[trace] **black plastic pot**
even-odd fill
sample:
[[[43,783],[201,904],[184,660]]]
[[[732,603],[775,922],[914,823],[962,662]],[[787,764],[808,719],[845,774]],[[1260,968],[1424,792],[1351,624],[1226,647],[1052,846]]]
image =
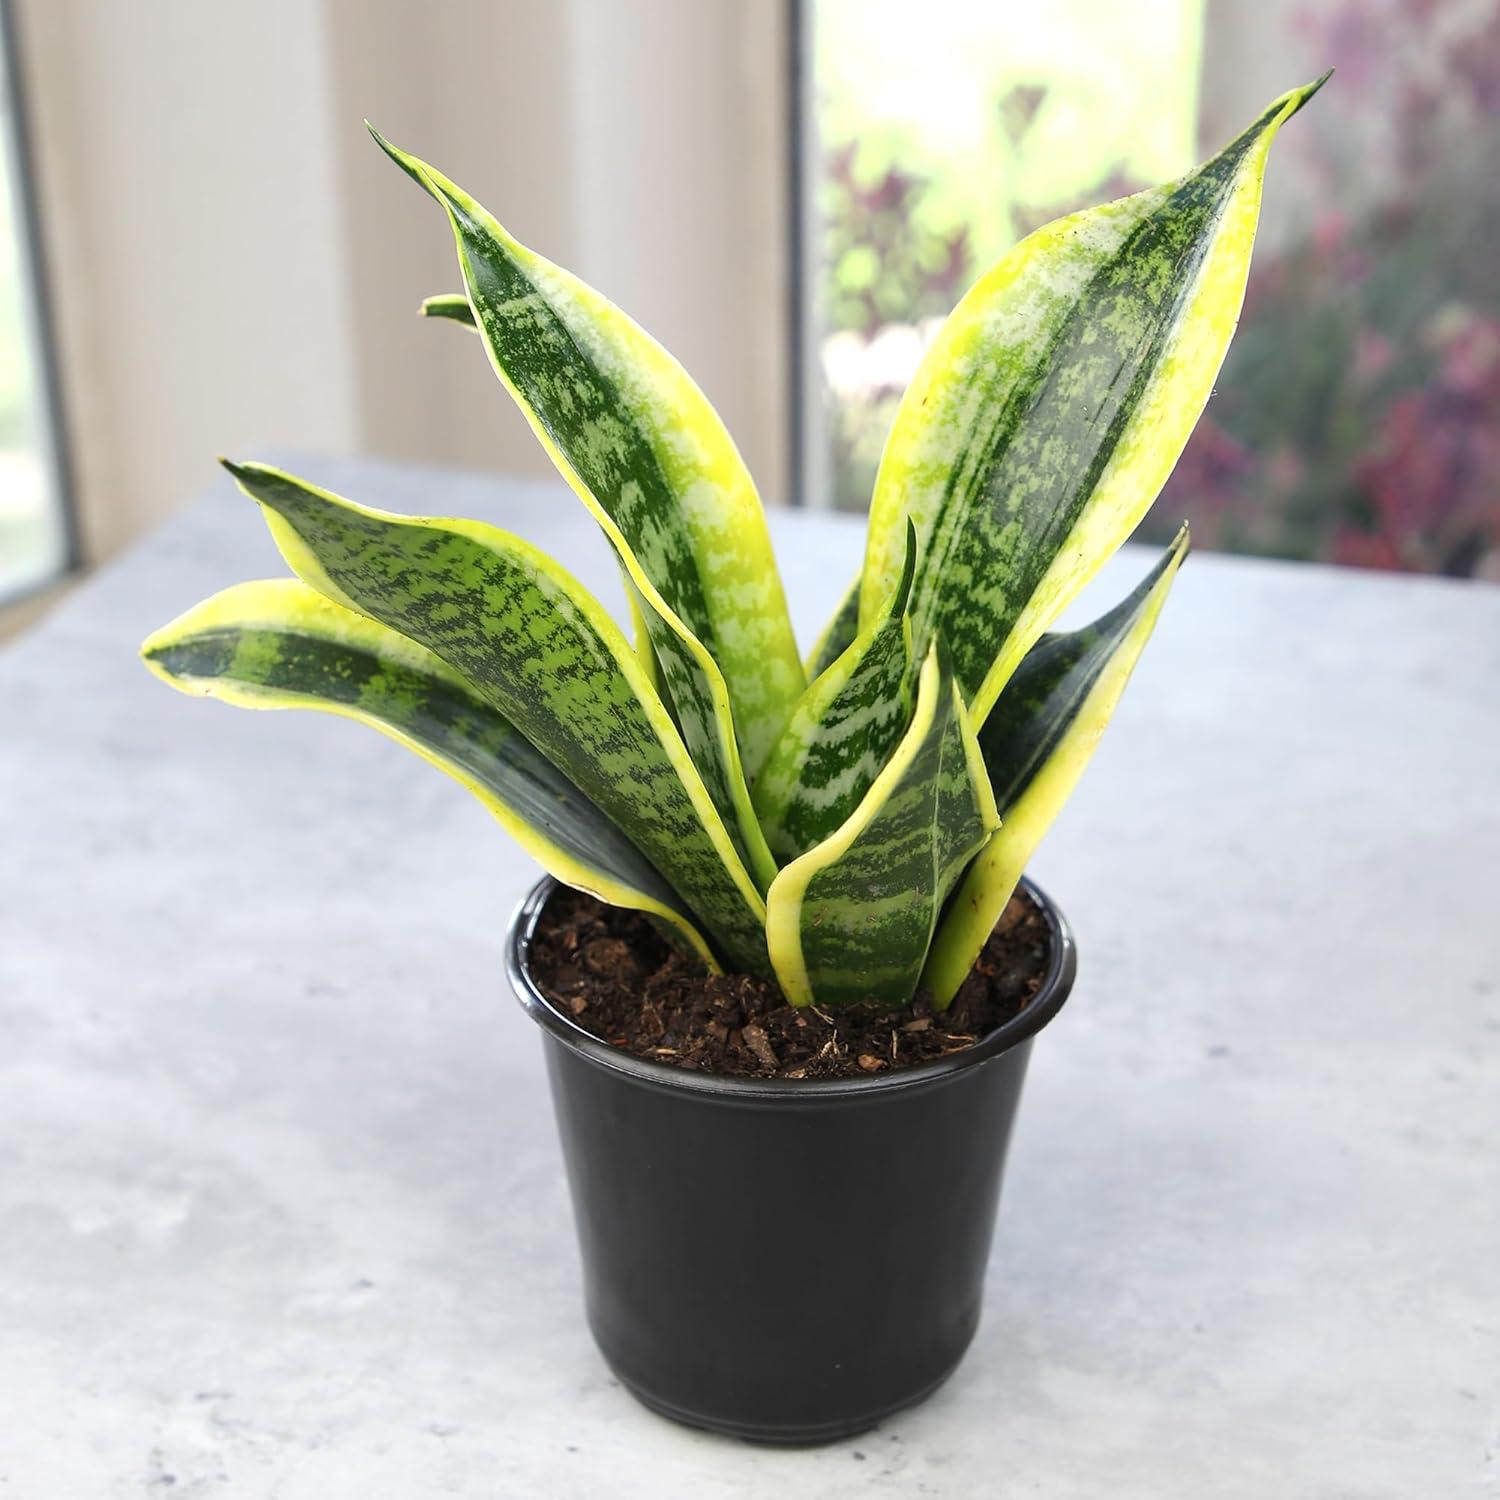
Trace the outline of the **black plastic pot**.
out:
[[[1051,960],[1043,985],[1025,1011],[962,1054],[907,1069],[853,1080],[756,1080],[715,1077],[638,1059],[592,1037],[547,1001],[528,977],[529,940],[555,884],[544,879],[517,910],[507,942],[508,974],[525,1009],[541,1027],[581,1248],[589,1321],[599,1348],[618,1377],[645,1405],[682,1422],[754,1440],[807,1444],[851,1435],[931,1393],[957,1366],[977,1327],[1005,1157],[1033,1037],[1060,1009],[1074,983],[1075,948],[1064,918],[1035,885],[1025,884],[1051,928]]]

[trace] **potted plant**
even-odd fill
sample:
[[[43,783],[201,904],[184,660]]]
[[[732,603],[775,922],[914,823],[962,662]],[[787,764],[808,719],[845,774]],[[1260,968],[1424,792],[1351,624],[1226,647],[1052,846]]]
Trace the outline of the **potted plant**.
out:
[[[682,1420],[753,1438],[812,1442],[859,1430],[931,1390],[955,1367],[975,1329],[1007,1141],[1032,1040],[1070,990],[1075,950],[1062,916],[1022,873],[1107,724],[1188,549],[1185,529],[1123,602],[1084,630],[1044,632],[1137,523],[1164,483],[1212,388],[1243,294],[1269,144],[1323,80],[1283,96],[1213,159],[1176,182],[1061,219],[1026,238],[972,287],[931,347],[897,415],[875,484],[863,570],[805,663],[798,656],[758,497],[727,432],[674,359],[593,290],[518,243],[459,187],[375,135],[384,150],[441,205],[454,233],[466,290],[423,307],[476,329],[496,373],[617,553],[634,619],[635,644],[567,571],[519,538],[486,524],[376,512],[258,463],[227,465],[265,517],[295,578],[241,584],[197,606],[145,642],[146,663],[174,686],[254,708],[313,707],[361,720],[405,744],[470,789],[549,873],[513,919],[506,952],[515,993],[542,1029],[582,1248],[589,1316],[602,1353],[642,1400]]]

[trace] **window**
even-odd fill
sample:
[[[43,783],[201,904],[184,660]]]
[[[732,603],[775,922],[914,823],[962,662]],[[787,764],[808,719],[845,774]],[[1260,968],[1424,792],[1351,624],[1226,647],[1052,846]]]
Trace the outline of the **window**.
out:
[[[811,300],[821,386],[805,415],[827,454],[827,478],[808,499],[863,510],[895,405],[935,327],[976,274],[1031,228],[1068,210],[1174,176],[1222,144],[1272,96],[1334,64],[1339,71],[1316,105],[1277,141],[1244,315],[1212,402],[1144,534],[1166,537],[1185,514],[1201,544],[1254,553],[1500,579],[1500,200],[1500,0],[1139,0],[1065,0],[1026,7],[961,0],[926,0],[916,25],[906,0],[805,0],[813,171]]]
[[[17,96],[13,36],[8,7],[0,6],[0,131],[5,136],[0,154],[0,604],[60,576],[72,561],[72,546],[56,436],[57,426],[46,360],[46,324],[35,257],[29,192],[25,170],[23,121]]]

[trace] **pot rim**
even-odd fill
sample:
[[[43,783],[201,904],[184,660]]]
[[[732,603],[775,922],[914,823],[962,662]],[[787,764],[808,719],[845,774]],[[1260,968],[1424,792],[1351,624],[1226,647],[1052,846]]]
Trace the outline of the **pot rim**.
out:
[[[1069,924],[1045,892],[1025,875],[1017,886],[1037,905],[1048,925],[1050,942],[1049,962],[1039,989],[1028,1005],[1018,1014],[961,1052],[884,1073],[855,1078],[790,1079],[729,1076],[685,1069],[638,1057],[598,1039],[553,1005],[534,983],[529,972],[529,947],[544,907],[562,883],[544,875],[519,903],[508,924],[504,949],[506,975],[524,1011],[547,1033],[589,1061],[650,1086],[730,1100],[778,1099],[808,1103],[846,1096],[864,1096],[937,1084],[968,1068],[983,1064],[1029,1040],[1054,1018],[1072,991],[1077,965],[1076,944]]]

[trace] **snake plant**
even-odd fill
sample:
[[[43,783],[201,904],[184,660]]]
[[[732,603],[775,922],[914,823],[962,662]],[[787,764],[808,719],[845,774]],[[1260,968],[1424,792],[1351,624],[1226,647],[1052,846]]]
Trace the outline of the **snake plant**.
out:
[[[634,641],[561,565],[509,532],[470,520],[405,517],[367,508],[264,464],[226,465],[260,507],[295,578],[240,584],[194,608],[146,640],[144,660],[173,686],[253,708],[312,708],[353,717],[402,742],[464,785],[560,881],[649,916],[709,966],[774,978],[792,1004],[900,1006],[924,988],[939,1008],[951,1003],[1040,840],[1094,751],[1188,549],[1186,529],[1123,602],[1084,630],[1044,633],[1156,498],[1209,395],[1241,306],[1270,143],[1323,80],[1281,97],[1219,154],[1175,182],[1060,219],[1020,242],[970,289],[930,347],[898,411],[877,476],[862,570],[806,662],[799,657],[758,494],[732,440],[703,394],[669,354],[594,290],[524,246],[451,180],[375,134],[376,141],[440,206],[455,236],[465,292],[430,298],[422,311],[475,330],[499,379],[617,554],[633,618]]]

